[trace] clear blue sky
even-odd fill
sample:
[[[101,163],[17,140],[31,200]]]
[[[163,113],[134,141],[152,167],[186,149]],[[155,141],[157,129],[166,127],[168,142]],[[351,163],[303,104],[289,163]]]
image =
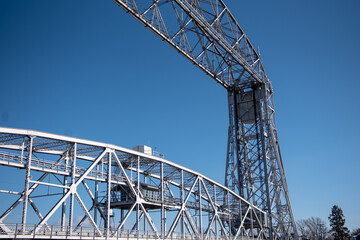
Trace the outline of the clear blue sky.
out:
[[[200,172],[222,183],[224,178],[228,119],[226,93],[224,89],[163,42],[110,0],[66,0],[60,1],[38,0],[0,0],[0,126],[36,130],[110,143],[130,148],[140,144],[150,145],[165,155],[167,159]],[[333,204],[338,204],[343,210],[347,221],[346,225],[351,229],[360,228],[359,146],[360,60],[360,1],[354,0],[282,1],[233,1],[225,1],[254,46],[260,48],[263,63],[274,87],[278,131],[294,215],[297,220],[317,216],[326,221]]]

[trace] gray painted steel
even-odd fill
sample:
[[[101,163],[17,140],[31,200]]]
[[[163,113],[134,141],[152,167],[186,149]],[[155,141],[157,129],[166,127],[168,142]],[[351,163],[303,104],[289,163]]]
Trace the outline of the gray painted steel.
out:
[[[275,111],[273,101],[273,91],[271,83],[265,72],[258,52],[254,49],[249,40],[231,13],[222,0],[116,0],[112,0],[117,4],[202,70],[226,89],[228,93],[229,109],[229,127],[225,185],[252,203],[267,211],[269,224],[269,239],[291,239],[297,236],[296,226],[291,207],[285,175],[279,145],[275,120]]]
[[[225,179],[226,188],[197,173],[162,159],[115,146],[37,132],[2,128],[4,138],[1,147],[15,152],[0,153],[0,164],[25,169],[24,189],[17,201],[6,210],[0,218],[0,227],[6,233],[11,230],[1,222],[12,212],[14,208],[22,202],[22,232],[26,231],[28,204],[32,207],[40,221],[34,232],[48,228],[47,221],[61,207],[61,227],[69,226],[70,235],[73,231],[75,199],[85,214],[79,223],[77,228],[87,220],[99,236],[109,236],[124,229],[134,211],[135,215],[131,231],[138,232],[142,229],[152,231],[157,237],[168,238],[177,231],[182,234],[204,239],[213,236],[237,237],[245,236],[274,239],[292,239],[297,237],[296,227],[291,207],[277,133],[272,85],[264,70],[259,54],[253,47],[245,34],[222,0],[112,0],[225,88],[228,93],[229,121],[228,142]],[[61,189],[61,199],[43,216],[30,196],[39,186],[56,187]],[[88,209],[77,189],[83,185],[93,205]],[[113,209],[121,211],[119,224],[113,229],[111,223],[111,213]],[[59,158],[52,161],[40,159],[35,154],[55,155]],[[159,225],[154,223],[151,211],[159,211]],[[38,171],[44,173],[36,180],[31,179],[30,172]],[[50,175],[58,175],[56,183],[43,182]],[[92,162],[90,166],[85,167],[78,164],[79,160]],[[101,200],[100,187],[105,184],[105,197]],[[93,187],[96,194],[92,193],[86,181],[94,182]],[[103,221],[106,232],[100,230],[99,221]],[[2,193],[16,193],[11,190],[1,190]],[[177,212],[170,221],[172,211]],[[38,143],[39,139],[43,139],[44,143]],[[263,227],[267,221],[268,227]]]

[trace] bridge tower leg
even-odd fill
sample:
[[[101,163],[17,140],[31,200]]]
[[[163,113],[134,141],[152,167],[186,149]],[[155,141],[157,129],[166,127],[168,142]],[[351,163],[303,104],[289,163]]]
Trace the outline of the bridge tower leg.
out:
[[[26,231],[25,230],[26,221],[27,217],[27,206],[29,198],[29,188],[30,180],[31,162],[32,155],[33,141],[33,137],[29,137],[29,145],[26,168],[25,179],[25,183],[23,195],[23,201],[22,220],[22,232]]]
[[[231,189],[237,192],[251,203],[267,212],[267,220],[269,225],[268,234],[269,239],[289,239],[294,237],[292,235],[296,230],[290,204],[285,176],[277,137],[272,99],[272,93],[266,84],[256,84],[249,87],[240,88],[228,90],[229,122],[229,129],[225,181],[225,185]]]

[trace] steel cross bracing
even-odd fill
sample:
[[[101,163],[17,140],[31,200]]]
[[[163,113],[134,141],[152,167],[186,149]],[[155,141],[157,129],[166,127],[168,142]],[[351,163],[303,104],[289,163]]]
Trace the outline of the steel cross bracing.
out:
[[[198,173],[161,158],[113,145],[40,132],[0,127],[0,168],[16,174],[18,179],[24,183],[15,188],[5,178],[6,174],[0,175],[0,181],[5,189],[0,189],[0,238],[25,238],[116,239],[120,238],[193,239],[266,239],[266,213],[231,190]],[[23,170],[21,175],[16,169]]]
[[[275,111],[273,101],[273,92],[271,83],[266,75],[258,53],[254,48],[222,0],[113,0],[120,6],[180,53],[228,90],[229,107],[229,129],[226,168],[225,185],[251,202],[268,212],[269,224],[269,239],[289,239],[297,236],[296,227],[290,203],[285,175],[279,145],[275,120]]]

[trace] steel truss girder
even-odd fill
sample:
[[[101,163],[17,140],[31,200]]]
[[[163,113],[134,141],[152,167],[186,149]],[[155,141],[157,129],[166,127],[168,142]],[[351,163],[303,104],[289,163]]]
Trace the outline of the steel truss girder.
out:
[[[129,0],[112,0],[171,46],[223,86],[229,88],[235,85],[247,85],[257,82],[268,82],[261,62],[259,53],[253,47],[245,34],[222,0],[163,0],[153,1],[147,0],[143,1]]]
[[[151,236],[162,239],[169,239],[175,236],[190,236],[205,239],[217,237],[225,239],[247,237],[257,237],[261,239],[266,239],[265,218],[265,212],[250,203],[229,189],[198,173],[161,158],[112,145],[38,132],[16,129],[0,128],[0,165],[14,168],[27,169],[32,176],[40,175],[36,181],[29,180],[28,201],[39,218],[35,228],[29,230],[27,225],[23,225],[20,234],[27,235],[48,234],[53,227],[47,224],[59,215],[63,220],[67,215],[68,221],[63,221],[59,231],[72,236],[80,236],[87,219],[93,236],[103,238],[114,238],[126,232],[137,235],[150,231]],[[21,195],[0,217],[0,228],[10,236],[16,233],[6,219],[20,203],[24,203],[24,193],[11,189],[11,191],[2,190],[1,193],[16,193]],[[116,204],[128,203],[120,201],[118,187],[128,190],[128,195],[131,205],[123,208]],[[50,201],[46,211],[42,205],[37,204],[37,199],[59,195],[57,201]],[[142,189],[143,184],[151,184],[152,188],[159,189],[159,197],[152,198],[147,192]],[[125,215],[120,218],[119,224],[111,225],[109,220],[115,218],[111,212],[124,211]],[[11,142],[1,142],[1,137],[6,135],[12,137],[21,136],[25,141]],[[44,187],[61,191],[55,194],[41,192]],[[24,220],[35,222],[28,216],[29,208],[26,213],[21,216]],[[103,221],[98,221],[95,217],[98,211]],[[137,233],[131,233],[130,224],[135,227]],[[63,176],[70,181],[63,181],[57,176]],[[59,146],[68,146],[60,150],[53,150]],[[162,219],[157,215],[161,209]],[[1,202],[5,203],[6,198],[1,198]],[[55,141],[59,144],[46,144]],[[49,176],[54,176],[51,183]],[[40,149],[37,144],[42,144]],[[79,219],[78,224],[74,219]],[[240,218],[241,222],[235,223]],[[72,204],[63,204],[67,202]]]
[[[256,111],[260,111],[255,124],[245,124],[240,116],[235,115],[241,105],[229,103],[230,124],[229,129],[226,170],[225,185],[234,191],[238,191],[240,195],[267,211],[270,224],[269,238],[290,238],[297,234],[289,198],[285,175],[280,153],[276,128],[272,86],[270,81],[265,73],[259,54],[253,47],[243,31],[222,0],[141,0],[112,0],[116,3],[172,47],[224,87],[232,97],[239,97],[245,92],[252,91],[253,86],[260,86],[263,92],[256,97],[258,102]]]

